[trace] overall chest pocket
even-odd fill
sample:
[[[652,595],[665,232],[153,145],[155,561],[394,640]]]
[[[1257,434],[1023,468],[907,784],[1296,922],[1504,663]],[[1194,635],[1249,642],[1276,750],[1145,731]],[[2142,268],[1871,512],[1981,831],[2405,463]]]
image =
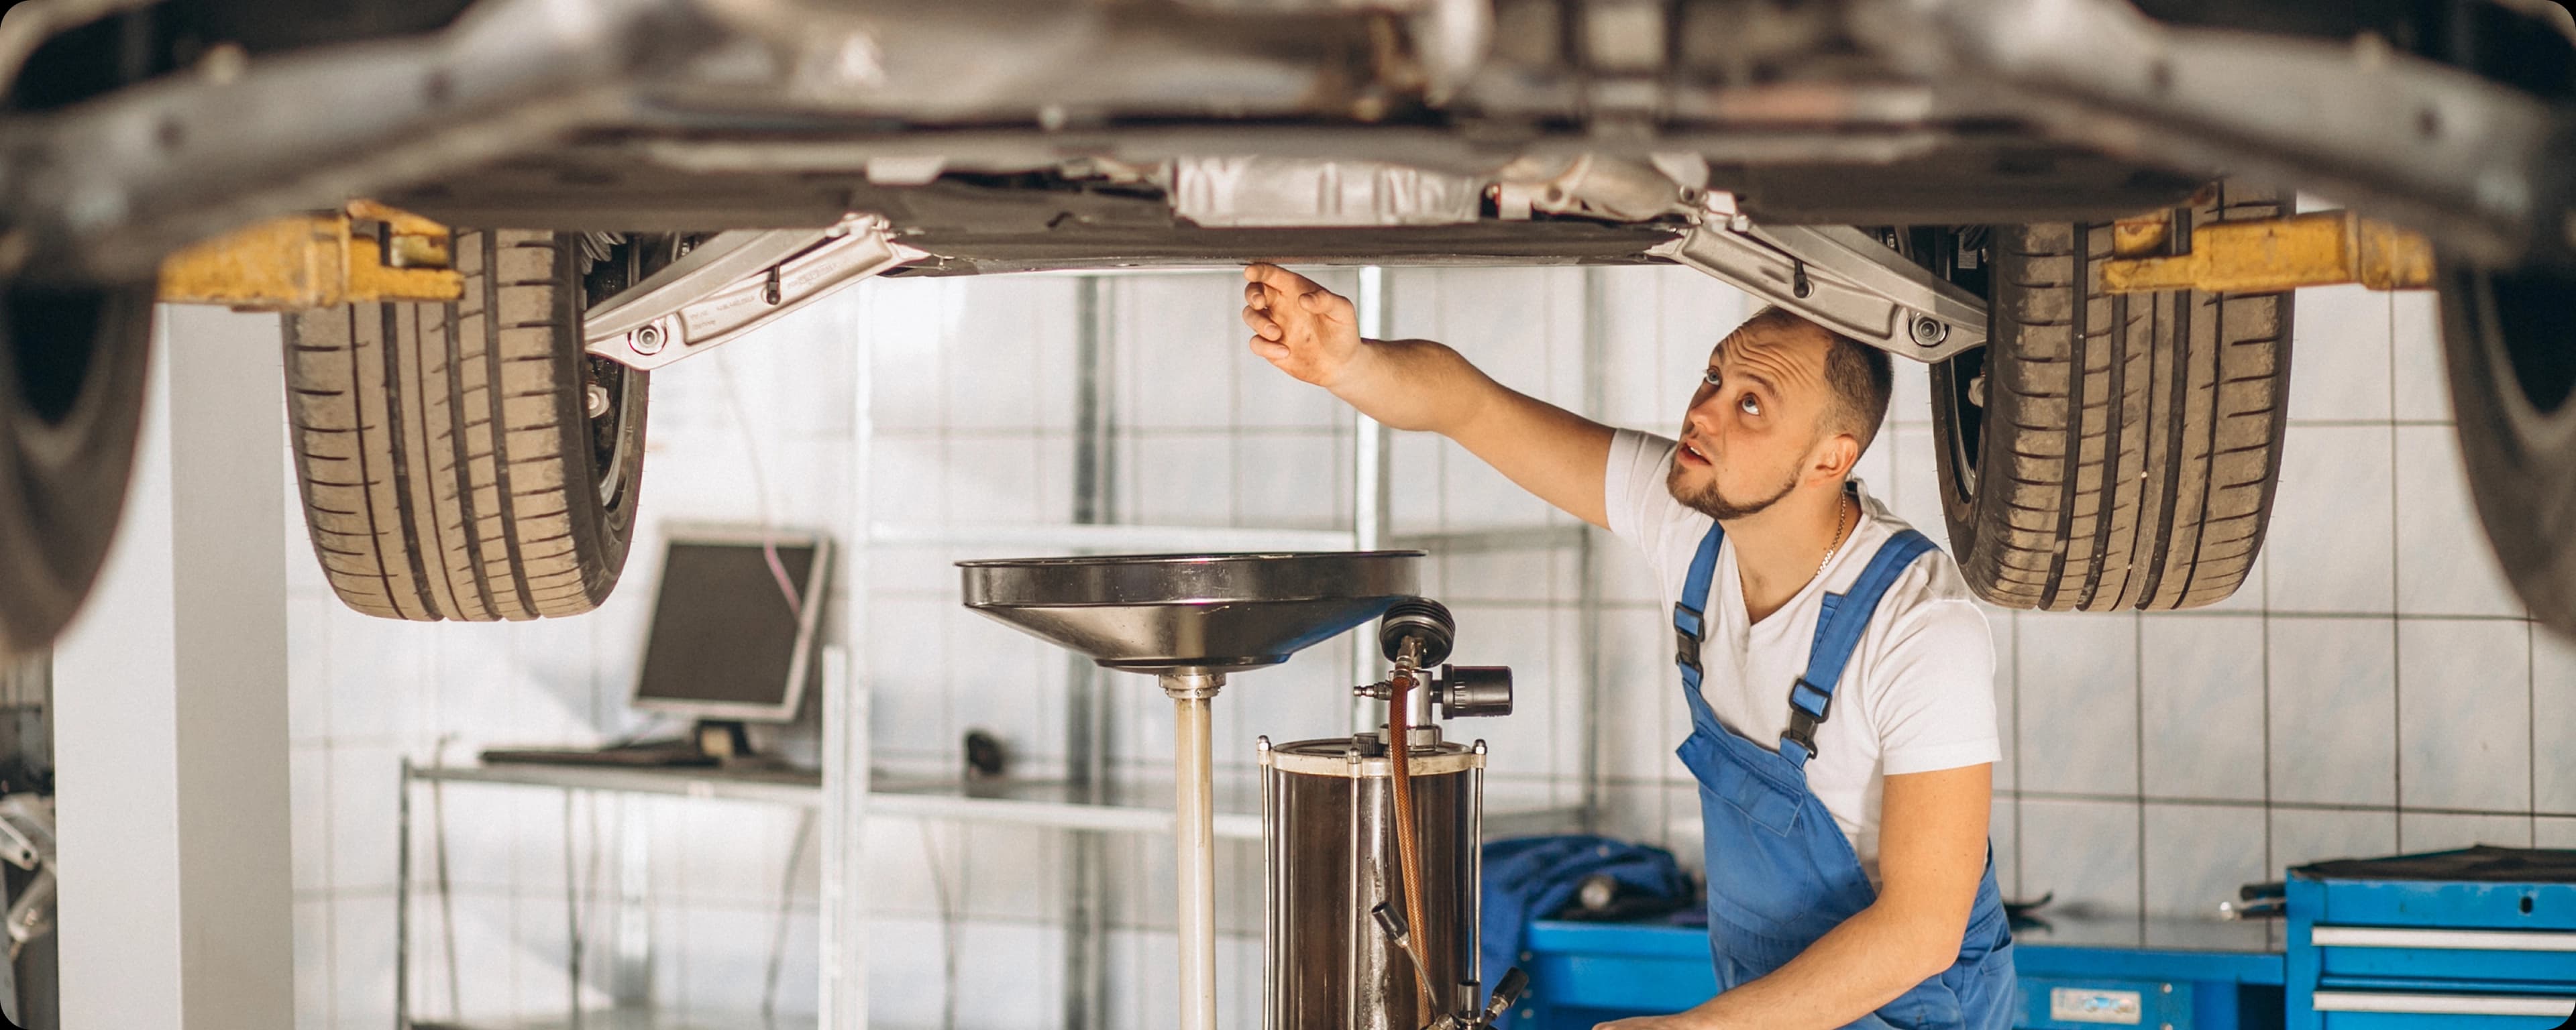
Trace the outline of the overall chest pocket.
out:
[[[1768,754],[1738,757],[1724,753],[1728,747],[1753,748],[1749,743],[1717,739],[1714,732],[1705,726],[1697,728],[1676,753],[1698,781],[1706,798],[1740,813],[1745,820],[1783,838],[1799,830],[1805,793],[1803,785],[1784,784],[1749,767],[1746,759],[1777,760]]]

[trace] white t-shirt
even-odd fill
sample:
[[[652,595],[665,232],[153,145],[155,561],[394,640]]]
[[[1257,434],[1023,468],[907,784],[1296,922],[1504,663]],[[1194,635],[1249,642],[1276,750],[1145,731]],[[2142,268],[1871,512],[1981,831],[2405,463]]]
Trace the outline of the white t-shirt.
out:
[[[1917,559],[1883,596],[1834,692],[1828,718],[1816,729],[1816,755],[1805,767],[1808,783],[1851,842],[1872,884],[1878,883],[1878,838],[1884,777],[1991,763],[2001,758],[1993,693],[1995,657],[1990,629],[1950,556],[1937,551]],[[1724,726],[1774,752],[1789,720],[1789,690],[1807,664],[1825,592],[1846,593],[1881,546],[1906,525],[1862,490],[1862,516],[1821,575],[1759,624],[1749,624],[1731,537],[1722,545],[1707,602],[1701,694]],[[1640,548],[1657,574],[1667,606],[1680,599],[1690,563],[1713,520],[1671,498],[1665,483],[1675,452],[1674,440],[1622,429],[1612,443],[1605,479],[1609,530]],[[1660,680],[1658,689],[1675,689],[1678,671]]]

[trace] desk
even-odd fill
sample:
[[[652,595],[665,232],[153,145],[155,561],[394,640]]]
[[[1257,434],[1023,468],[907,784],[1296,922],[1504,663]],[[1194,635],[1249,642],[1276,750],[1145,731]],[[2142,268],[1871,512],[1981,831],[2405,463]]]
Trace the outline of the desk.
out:
[[[2022,994],[2016,1026],[2036,1030],[2086,1030],[2106,1023],[2058,1018],[2086,1003],[2115,1011],[2134,1004],[2140,1026],[2178,1030],[2266,1030],[2282,1026],[2284,958],[2266,925],[2132,918],[2057,918],[2046,928],[2016,932],[2015,956]],[[1532,998],[1516,1010],[1515,1030],[1585,1030],[1598,1021],[1632,1014],[1679,1011],[1709,998],[1716,988],[1704,929],[1673,926],[1542,921],[1530,925],[1521,961],[1532,977]]]
[[[399,844],[396,881],[395,1030],[464,1030],[455,1024],[414,1021],[410,994],[412,789],[415,784],[473,783],[530,786],[566,792],[566,911],[580,912],[576,880],[569,872],[574,835],[570,824],[571,794],[586,792],[666,795],[772,803],[802,809],[799,844],[824,796],[818,770],[752,765],[733,767],[650,767],[532,763],[421,767],[406,761],[402,764],[398,814]],[[573,946],[574,927],[567,925],[567,1015],[558,1021],[510,1021],[511,1028],[570,1027],[608,1027],[624,1030],[708,1030],[751,1026],[766,1030],[814,1026],[814,1019],[773,1019],[761,1014],[728,1018],[693,1015],[683,1018],[643,1008],[580,1012],[582,974],[580,950]]]

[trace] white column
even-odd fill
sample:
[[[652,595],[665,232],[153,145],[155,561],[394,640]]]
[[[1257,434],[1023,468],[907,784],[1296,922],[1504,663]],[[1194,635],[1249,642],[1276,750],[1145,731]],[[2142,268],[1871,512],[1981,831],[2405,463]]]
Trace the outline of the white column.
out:
[[[55,652],[62,1014],[66,1028],[281,1028],[293,1025],[293,956],[288,783],[282,370],[278,316],[165,306],[158,311],[153,371],[132,490],[100,583]]]
[[[1391,525],[1392,436],[1379,422],[1354,410],[1353,497],[1353,549],[1366,551],[1386,548]],[[1354,305],[1360,335],[1367,339],[1383,339],[1387,334],[1384,268],[1372,265],[1361,267]],[[1352,633],[1350,678],[1355,685],[1372,683],[1380,678],[1383,663],[1371,632]],[[1365,733],[1375,730],[1382,718],[1382,703],[1357,697],[1352,702],[1352,732]]]
[[[818,1011],[819,1030],[865,1030],[868,1018],[867,949],[866,816],[870,766],[870,655],[867,613],[871,589],[872,463],[873,427],[872,400],[875,296],[889,284],[880,280],[858,286],[843,311],[850,337],[858,342],[852,413],[852,485],[839,556],[844,594],[844,647],[825,650],[823,709],[823,807],[819,821],[820,881]]]

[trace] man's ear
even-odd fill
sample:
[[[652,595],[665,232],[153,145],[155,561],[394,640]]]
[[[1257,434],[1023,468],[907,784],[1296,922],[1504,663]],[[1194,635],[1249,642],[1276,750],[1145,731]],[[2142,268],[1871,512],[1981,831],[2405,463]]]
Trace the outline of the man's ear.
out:
[[[1822,441],[1816,451],[1810,473],[1817,478],[1829,481],[1839,481],[1849,477],[1862,451],[1859,441],[1850,433],[1835,433]]]

